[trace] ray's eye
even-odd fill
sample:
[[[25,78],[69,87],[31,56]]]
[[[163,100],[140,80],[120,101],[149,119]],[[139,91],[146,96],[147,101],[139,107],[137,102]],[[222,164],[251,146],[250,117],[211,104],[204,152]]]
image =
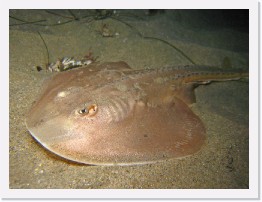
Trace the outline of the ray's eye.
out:
[[[88,107],[83,108],[78,111],[79,114],[84,115],[93,116],[97,113],[98,109],[96,104],[91,104],[93,105],[89,105]]]
[[[84,109],[80,109],[79,112],[80,114],[84,114],[89,112],[88,111],[87,108],[82,108]]]

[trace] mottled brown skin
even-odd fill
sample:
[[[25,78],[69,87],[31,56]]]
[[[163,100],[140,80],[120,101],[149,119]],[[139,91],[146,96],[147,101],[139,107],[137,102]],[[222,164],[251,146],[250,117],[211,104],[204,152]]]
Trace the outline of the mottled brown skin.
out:
[[[124,61],[112,63],[94,64],[81,68],[59,73],[52,78],[41,96],[31,109],[26,120],[27,127],[33,137],[49,150],[67,159],[86,164],[105,165],[122,165],[151,163],[167,159],[187,156],[199,151],[205,140],[205,128],[202,122],[190,109],[189,105],[195,102],[194,89],[198,84],[205,84],[214,80],[220,81],[238,79],[249,75],[240,71],[222,72],[218,69],[198,66],[140,70],[132,70]]]

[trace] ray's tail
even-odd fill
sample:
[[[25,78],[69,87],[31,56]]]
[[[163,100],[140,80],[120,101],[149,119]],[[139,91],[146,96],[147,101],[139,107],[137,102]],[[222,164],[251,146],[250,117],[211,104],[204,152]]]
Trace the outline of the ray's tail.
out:
[[[210,69],[199,71],[197,71],[189,72],[185,78],[184,79],[184,83],[194,83],[205,84],[214,81],[219,81],[238,80],[244,78],[248,78],[249,76],[249,72],[245,70],[241,69],[226,70],[214,68],[211,72]]]

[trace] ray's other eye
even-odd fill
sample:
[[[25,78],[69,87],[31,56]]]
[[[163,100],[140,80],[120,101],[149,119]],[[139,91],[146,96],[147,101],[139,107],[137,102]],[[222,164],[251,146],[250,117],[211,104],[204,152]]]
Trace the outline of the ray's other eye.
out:
[[[98,108],[96,104],[92,104],[92,105],[87,106],[89,107],[85,107],[79,110],[78,113],[82,115],[94,116],[97,112],[98,110]]]

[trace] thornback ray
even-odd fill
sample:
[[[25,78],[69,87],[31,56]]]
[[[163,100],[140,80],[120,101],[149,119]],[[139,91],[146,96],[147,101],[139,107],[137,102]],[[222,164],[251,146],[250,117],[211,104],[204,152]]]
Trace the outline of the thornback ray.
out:
[[[179,158],[191,155],[200,150],[206,140],[206,132],[204,124],[196,114],[190,109],[190,105],[195,102],[194,88],[202,84],[206,84],[213,81],[223,81],[234,80],[248,77],[248,73],[242,70],[223,70],[215,68],[202,66],[170,67],[155,69],[133,70],[124,62],[111,62],[100,64],[93,64],[80,68],[58,73],[49,81],[38,100],[33,105],[26,118],[26,125],[32,136],[47,149],[62,157],[80,163],[98,165],[122,165],[143,164],[155,162],[173,158]]]

